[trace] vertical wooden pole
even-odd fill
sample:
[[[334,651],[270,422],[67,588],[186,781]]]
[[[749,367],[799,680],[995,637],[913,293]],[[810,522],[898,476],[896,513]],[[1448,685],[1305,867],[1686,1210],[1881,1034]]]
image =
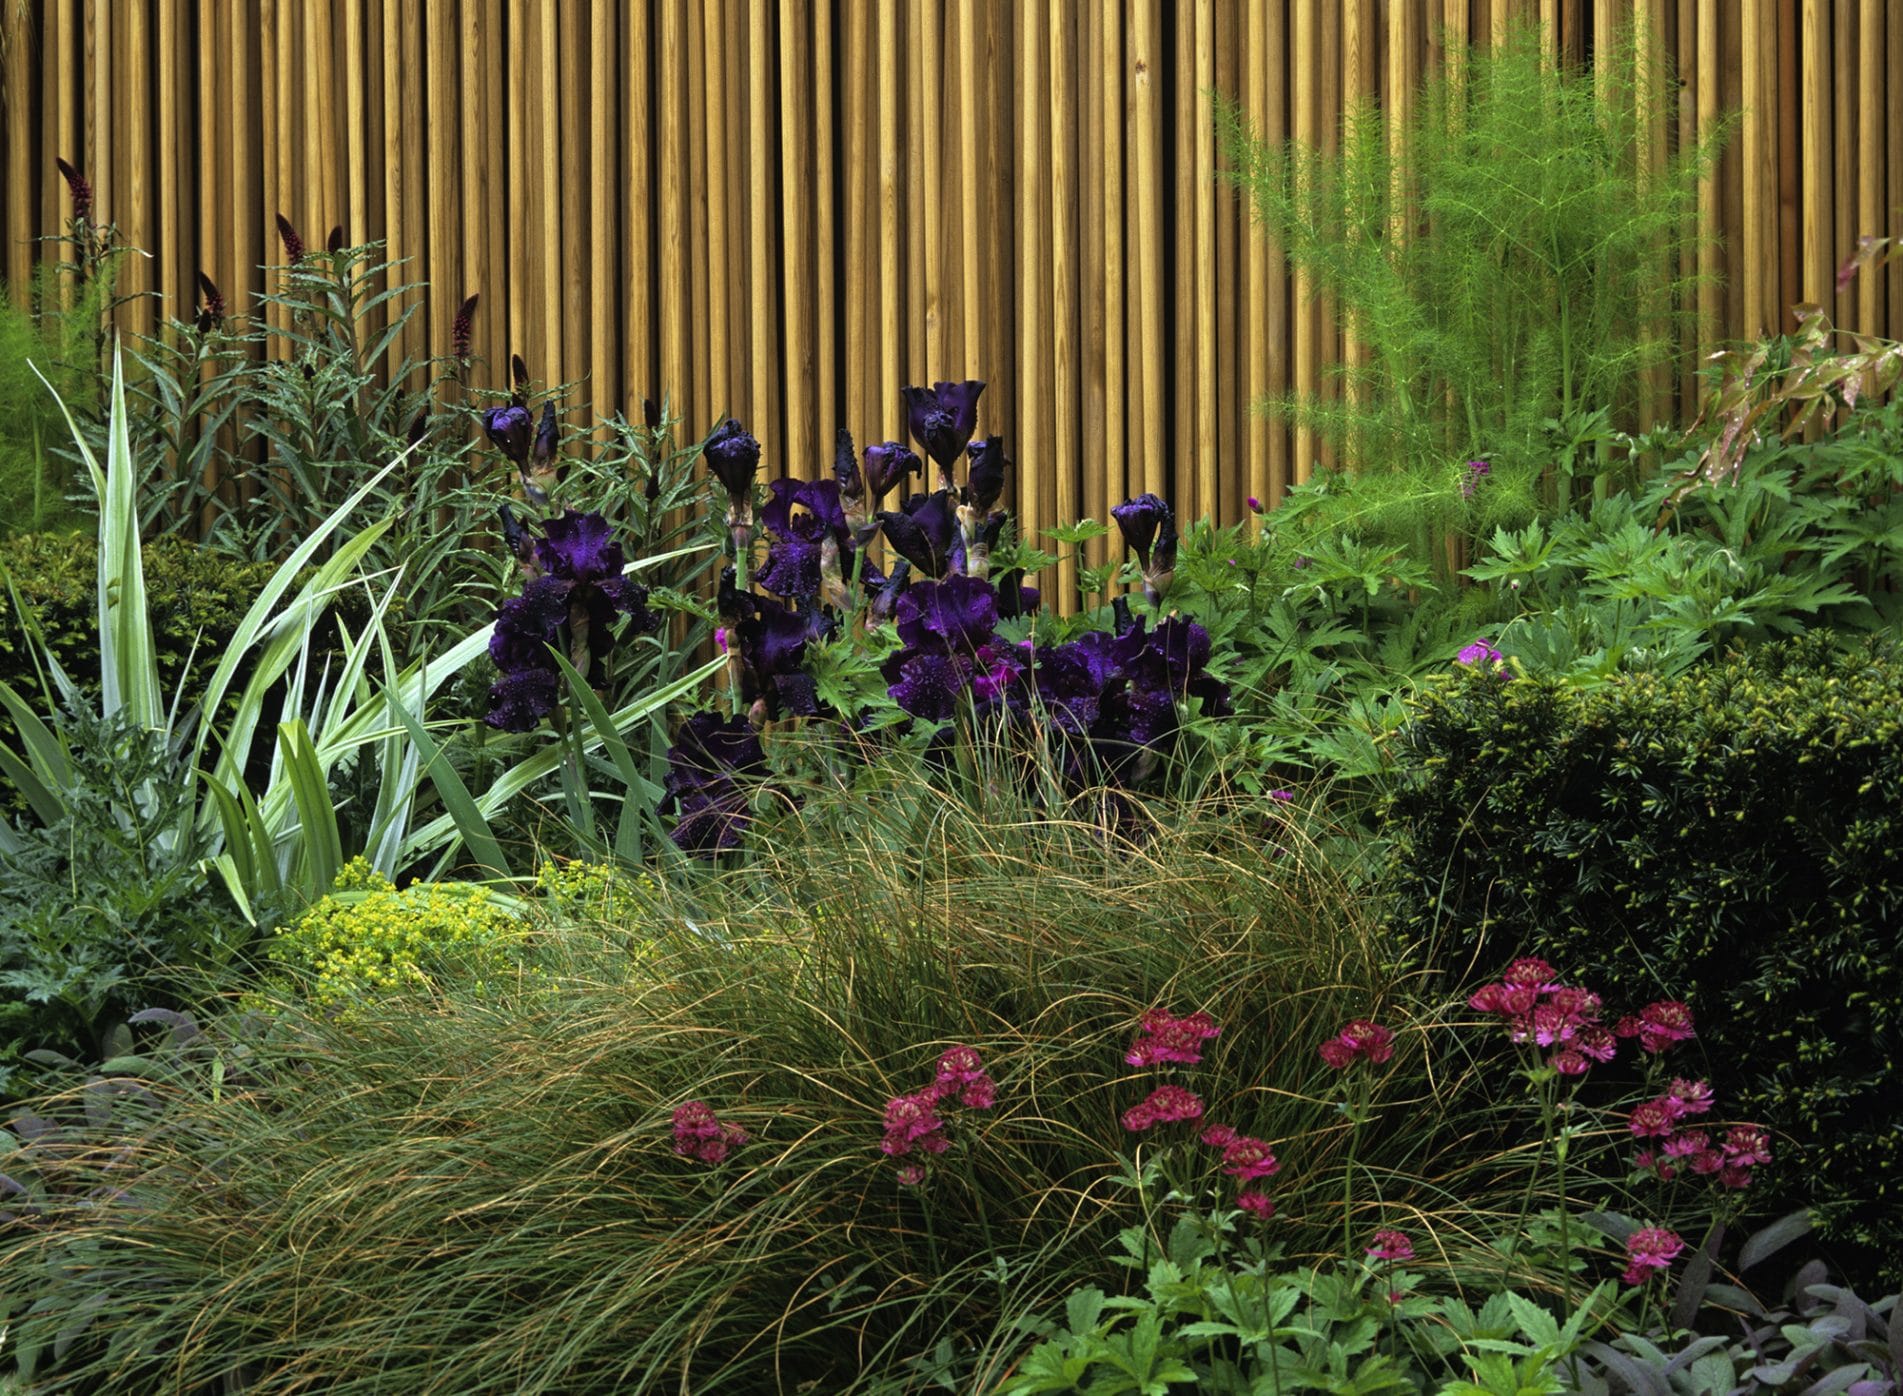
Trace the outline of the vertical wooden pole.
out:
[[[1049,106],[1050,270],[1052,293],[1052,410],[1051,451],[1044,462],[1030,462],[1053,486],[1048,524],[1070,525],[1081,516],[1076,407],[1079,385],[1074,286],[1077,227],[1071,216],[1074,196],[1071,147],[1079,116],[1073,97],[1072,19],[1054,5],[1048,17]],[[1074,563],[1065,557],[1057,571],[1057,600],[1059,609],[1068,613],[1074,606],[1076,579]]]
[[[1319,63],[1316,0],[1294,0],[1292,64],[1294,70],[1292,122],[1293,139],[1302,150],[1311,152],[1318,148],[1316,70]],[[1318,388],[1318,347],[1313,288],[1306,273],[1294,272],[1292,300],[1294,391],[1305,407],[1314,401]],[[1309,480],[1317,454],[1314,430],[1305,423],[1295,427],[1291,484],[1301,484]]]
[[[1884,204],[1883,165],[1886,157],[1894,163],[1903,155],[1897,148],[1899,132],[1884,127],[1886,14],[1883,0],[1862,0],[1858,41],[1858,125],[1860,133],[1857,179],[1858,209],[1856,236],[1880,236],[1887,232]],[[1883,272],[1866,267],[1854,288],[1857,304],[1855,328],[1866,334],[1879,334],[1883,327]],[[1889,83],[1903,85],[1903,73],[1891,73]],[[1893,27],[1903,21],[1891,13],[1886,22]],[[1843,238],[1845,244],[1853,244],[1856,238]]]
[[[1836,244],[1829,172],[1833,169],[1829,14],[1824,0],[1803,0],[1801,29],[1802,57],[1801,99],[1802,105],[1801,143],[1805,181],[1802,191],[1802,296],[1805,301],[1830,309],[1833,305]]]
[[[1194,133],[1195,297],[1196,450],[1194,515],[1220,518],[1220,469],[1228,464],[1218,456],[1217,389],[1215,202],[1215,134],[1201,94],[1215,87],[1215,15],[1212,0],[1194,0],[1194,113],[1178,113]]]
[[[1166,468],[1165,380],[1160,349],[1165,343],[1163,305],[1161,182],[1157,105],[1153,77],[1153,57],[1157,49],[1154,0],[1135,0],[1132,42],[1131,75],[1137,129],[1132,196],[1137,206],[1140,303],[1138,349],[1141,365],[1143,412],[1140,446],[1143,489],[1161,495],[1170,489]]]

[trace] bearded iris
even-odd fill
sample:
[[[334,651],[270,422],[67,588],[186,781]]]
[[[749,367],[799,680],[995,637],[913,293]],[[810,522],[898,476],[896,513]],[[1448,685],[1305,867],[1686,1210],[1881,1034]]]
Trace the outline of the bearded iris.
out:
[[[952,490],[951,467],[970,441],[976,427],[978,401],[986,384],[972,380],[961,382],[935,382],[930,389],[910,385],[901,390],[909,433],[939,466],[939,489]]]
[[[580,674],[593,683],[615,643],[613,624],[616,612],[632,617],[631,630],[644,634],[658,628],[658,619],[646,609],[646,589],[624,577],[625,554],[604,517],[570,510],[545,524],[545,536],[527,549],[523,567],[531,575],[521,595],[501,603],[488,650],[502,676],[491,688],[487,723],[503,730],[527,731],[556,708],[560,674],[552,647],[560,647]]]
[[[956,510],[952,494],[941,490],[929,495],[913,495],[900,511],[881,511],[877,517],[883,526],[886,541],[922,575],[935,580],[944,577],[952,567],[960,539]]]

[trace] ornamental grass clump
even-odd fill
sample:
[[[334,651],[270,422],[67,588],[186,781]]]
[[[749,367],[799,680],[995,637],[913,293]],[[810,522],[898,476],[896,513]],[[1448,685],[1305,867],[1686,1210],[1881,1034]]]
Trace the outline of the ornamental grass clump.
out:
[[[13,1149],[4,1168],[41,1202],[31,1226],[0,1228],[0,1268],[38,1310],[14,1313],[15,1335],[50,1352],[66,1314],[92,1315],[61,1358],[60,1379],[104,1390],[194,1389],[243,1370],[256,1389],[447,1392],[884,1390],[914,1387],[941,1349],[956,1390],[990,1390],[1016,1355],[1011,1323],[1088,1278],[1128,1218],[1118,1176],[1119,1114],[1143,1098],[1122,1061],[1141,1015],[1158,1004],[1195,1005],[1185,1037],[1223,1048],[1191,1066],[1198,1093],[1270,1153],[1200,1154],[1223,1187],[1260,1190],[1277,1140],[1302,1138],[1305,1167],[1340,1149],[1311,1046],[1358,1006],[1393,994],[1391,956],[1368,935],[1361,906],[1288,831],[1271,854],[1235,810],[1161,805],[1129,836],[1090,820],[1001,820],[962,809],[929,785],[898,779],[866,798],[813,793],[797,811],[758,827],[755,861],[688,886],[641,888],[638,924],[572,919],[531,943],[542,977],[481,993],[453,977],[426,998],[400,984],[335,1017],[283,1000],[237,1091],[201,1066],[147,1084],[166,1099],[161,1125],[97,1148]],[[1365,1139],[1361,1156],[1393,1197],[1435,1206],[1425,1141],[1410,1129]],[[1281,1190],[1278,1234],[1296,1251],[1322,1249],[1333,1212],[1300,1186]],[[1383,1084],[1401,1115],[1422,1112],[1424,1081],[1398,1072]],[[894,1186],[894,1167],[920,1163],[922,1186]],[[889,1103],[922,1096],[918,1108],[888,1122]]]

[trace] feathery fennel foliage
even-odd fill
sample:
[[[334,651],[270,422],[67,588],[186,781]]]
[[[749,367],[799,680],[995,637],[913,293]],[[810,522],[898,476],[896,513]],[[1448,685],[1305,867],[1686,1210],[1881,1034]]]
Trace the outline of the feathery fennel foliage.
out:
[[[1648,171],[1639,160],[1646,112],[1668,110],[1666,74],[1639,69],[1629,47],[1608,57],[1600,75],[1544,66],[1539,31],[1521,28],[1500,50],[1474,50],[1455,81],[1432,80],[1399,128],[1390,114],[1368,105],[1345,117],[1338,152],[1262,142],[1237,104],[1220,98],[1216,109],[1232,173],[1257,222],[1318,294],[1337,298],[1348,332],[1369,347],[1365,362],[1339,369],[1341,393],[1271,399],[1262,408],[1333,443],[1358,479],[1354,532],[1407,537],[1422,523],[1444,528],[1469,520],[1473,534],[1568,502],[1570,476],[1582,470],[1634,399],[1641,370],[1670,361],[1684,290],[1680,254],[1696,241],[1695,184],[1717,155],[1715,139]],[[1485,458],[1493,467],[1485,491],[1463,493],[1468,458]]]

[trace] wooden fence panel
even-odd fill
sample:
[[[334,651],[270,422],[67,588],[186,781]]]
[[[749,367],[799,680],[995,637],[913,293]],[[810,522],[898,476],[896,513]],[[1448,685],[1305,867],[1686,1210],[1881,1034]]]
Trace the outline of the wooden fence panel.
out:
[[[92,179],[100,210],[152,257],[128,262],[127,288],[162,291],[164,313],[186,317],[201,268],[248,314],[270,281],[280,211],[317,247],[335,224],[352,240],[382,238],[432,292],[392,356],[444,353],[462,297],[477,292],[478,384],[502,390],[515,352],[541,385],[573,384],[568,401],[639,415],[641,398],[667,396],[693,432],[735,412],[765,443],[771,470],[824,471],[841,425],[861,444],[903,435],[900,383],[975,376],[989,381],[980,420],[1009,439],[1021,517],[1045,527],[1149,489],[1229,521],[1308,476],[1325,453],[1311,433],[1272,426],[1250,404],[1288,387],[1331,392],[1333,363],[1362,355],[1353,326],[1290,274],[1223,183],[1206,91],[1232,94],[1264,134],[1334,142],[1344,102],[1408,105],[1421,77],[1457,63],[1462,42],[1499,43],[1516,17],[1542,21],[1555,57],[1590,62],[1609,29],[1642,17],[1655,27],[1640,52],[1674,65],[1681,106],[1655,115],[1646,164],[1737,113],[1732,148],[1698,193],[1701,222],[1713,236],[1694,268],[1721,277],[1687,301],[1692,349],[1790,326],[1790,303],[1814,298],[1862,333],[1903,335],[1903,267],[1836,289],[1834,271],[1862,234],[1903,233],[1903,17],[1874,0],[697,0],[5,0],[0,265],[19,298],[40,248],[71,210],[52,157],[65,156]],[[1649,410],[1688,416],[1686,375],[1647,383]],[[123,310],[124,329],[156,333],[162,306],[148,298]]]

